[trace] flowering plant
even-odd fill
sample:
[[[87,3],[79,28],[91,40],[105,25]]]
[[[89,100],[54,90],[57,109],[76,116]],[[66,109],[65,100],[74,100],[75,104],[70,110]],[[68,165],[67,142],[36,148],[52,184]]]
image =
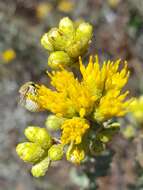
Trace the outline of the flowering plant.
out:
[[[41,84],[36,84],[32,82],[28,82],[21,87],[19,91],[21,96],[21,104],[30,111],[35,112],[49,110],[52,114],[47,118],[46,123],[47,129],[34,126],[30,126],[25,129],[25,135],[30,142],[21,143],[17,146],[16,150],[21,159],[34,165],[31,170],[34,177],[44,176],[50,164],[55,161],[60,160],[66,155],[67,160],[75,164],[81,164],[88,156],[99,154],[106,149],[106,145],[119,130],[120,124],[116,122],[113,122],[113,118],[124,116],[128,111],[128,107],[132,100],[126,100],[129,91],[123,92],[123,88],[127,82],[129,77],[129,73],[126,61],[120,69],[121,60],[113,61],[104,61],[101,67],[98,56],[90,56],[88,66],[84,66],[81,56],[86,52],[92,36],[92,26],[86,22],[82,23],[76,28],[73,22],[68,18],[64,18],[60,21],[59,28],[51,29],[48,33],[44,34],[41,40],[42,45],[50,52],[48,63],[53,70],[52,72],[47,72],[47,73],[51,80],[51,88]],[[74,65],[79,66],[81,77],[76,76],[69,68]],[[58,137],[53,136],[47,131],[58,131]]]

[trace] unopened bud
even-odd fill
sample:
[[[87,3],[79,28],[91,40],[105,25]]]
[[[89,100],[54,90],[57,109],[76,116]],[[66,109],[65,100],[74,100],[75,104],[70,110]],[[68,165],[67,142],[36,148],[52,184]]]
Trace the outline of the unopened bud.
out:
[[[67,42],[68,42],[66,37],[65,37],[64,33],[57,28],[52,28],[48,33],[48,38],[50,42],[51,42],[53,46],[55,51],[58,50],[56,51],[60,50],[64,50],[66,48],[67,44]]]
[[[72,63],[71,60],[71,59],[68,54],[63,51],[58,51],[51,53],[48,60],[48,65],[53,69],[59,69],[61,65],[62,66],[64,67],[70,65]]]
[[[29,140],[32,142],[34,142],[38,144],[43,148],[46,149],[50,148],[52,144],[52,140],[51,136],[50,136],[45,128],[43,128],[32,126],[30,126],[26,128],[25,131],[25,135],[28,139]]]
[[[71,56],[73,58],[77,58],[82,55],[86,52],[90,41],[92,36],[92,26],[90,24],[83,22],[85,23],[81,23],[78,27],[76,31],[75,40],[76,41],[74,41],[68,46],[67,46],[66,50],[70,57]]]
[[[29,142],[23,142],[25,143],[21,143],[17,145],[16,150],[17,153],[22,160],[26,162],[34,163],[38,161],[43,157],[45,153],[44,149],[41,148],[38,144]]]
[[[76,31],[76,40],[82,40],[86,39],[87,42],[91,39],[93,31],[92,25],[88,24],[90,23],[83,22],[85,23],[81,23],[78,27]]]
[[[105,134],[105,131],[102,135],[102,132],[99,136],[100,141],[104,143],[106,143],[110,141],[112,137],[111,134],[106,132]]]
[[[82,55],[86,52],[89,45],[90,41],[91,40],[93,31],[92,30],[92,26],[88,23],[84,23],[86,22],[82,23],[81,23],[77,29],[76,32],[75,40],[76,44],[76,47],[74,44],[74,48],[73,48],[70,50],[71,52],[75,50],[75,48],[76,50],[77,48],[76,53],[73,53],[77,56],[78,54],[78,56]]]
[[[64,152],[63,149],[63,145],[59,144],[58,145],[54,145],[49,149],[48,154],[49,158],[53,161],[61,160],[63,156]]]
[[[70,37],[70,39],[74,36],[75,32],[74,24],[73,24],[72,20],[67,17],[65,17],[62,19],[61,20],[59,24],[59,29],[66,35]]]
[[[54,51],[54,47],[51,42],[50,42],[48,37],[48,33],[45,33],[41,38],[41,45],[46,49],[50,51]]]
[[[33,176],[38,178],[39,177],[40,177],[44,176],[48,169],[50,164],[50,160],[49,157],[45,157],[44,159],[32,167],[31,172]]]
[[[57,117],[56,115],[52,115],[48,116],[48,117],[45,123],[46,127],[51,130],[56,130],[60,129],[61,126],[65,120],[65,119],[61,117]]]
[[[67,47],[66,50],[69,56],[76,59],[83,54],[84,51],[86,51],[86,48],[84,49],[81,48],[83,47],[81,41],[75,41],[71,44],[69,44],[71,45]]]

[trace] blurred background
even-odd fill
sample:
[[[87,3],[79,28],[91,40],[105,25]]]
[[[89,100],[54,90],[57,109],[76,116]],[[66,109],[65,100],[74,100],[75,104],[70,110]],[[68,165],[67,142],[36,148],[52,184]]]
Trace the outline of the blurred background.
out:
[[[47,115],[44,113],[31,113],[27,111],[18,104],[18,90],[21,85],[28,81],[42,82],[47,83],[47,78],[45,72],[47,68],[47,60],[48,56],[46,51],[40,46],[40,38],[44,32],[48,31],[51,27],[56,26],[62,17],[67,16],[78,22],[83,19],[93,24],[94,28],[94,37],[89,51],[86,55],[98,53],[100,57],[113,59],[120,58],[127,60],[131,72],[131,76],[128,84],[128,88],[131,92],[131,96],[140,96],[143,92],[143,0],[53,0],[0,0],[0,190],[72,190],[89,189],[87,179],[82,176],[82,178],[76,178],[74,173],[75,169],[72,165],[64,161],[50,168],[47,175],[43,178],[37,179],[33,178],[30,173],[30,167],[18,158],[15,152],[15,148],[16,144],[24,139],[23,131],[28,124],[43,126]],[[113,139],[111,146],[115,152],[107,174],[98,177],[99,190],[143,190],[143,175],[141,164],[138,166],[135,160],[136,154],[137,140],[131,141],[120,134]],[[122,123],[126,126],[126,118]],[[104,167],[104,159],[100,166]],[[80,167],[77,168],[80,174]],[[82,186],[80,183],[82,180]]]

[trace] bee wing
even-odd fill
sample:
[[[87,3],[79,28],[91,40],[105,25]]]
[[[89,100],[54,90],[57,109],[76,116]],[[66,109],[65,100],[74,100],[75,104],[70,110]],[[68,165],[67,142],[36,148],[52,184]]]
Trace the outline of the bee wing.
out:
[[[26,101],[26,95],[21,94],[18,99],[18,101],[23,107],[25,105]]]

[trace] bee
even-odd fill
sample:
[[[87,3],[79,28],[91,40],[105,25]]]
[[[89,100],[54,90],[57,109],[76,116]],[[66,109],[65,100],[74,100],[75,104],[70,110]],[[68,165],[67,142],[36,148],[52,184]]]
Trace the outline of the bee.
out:
[[[28,82],[21,86],[20,90],[19,88],[20,98],[20,104],[28,110],[32,112],[37,112],[42,111],[42,109],[38,103],[33,100],[32,100],[28,98],[27,97],[28,94],[30,94],[34,96],[38,95],[37,94],[37,91],[38,87],[36,86],[34,82]]]

